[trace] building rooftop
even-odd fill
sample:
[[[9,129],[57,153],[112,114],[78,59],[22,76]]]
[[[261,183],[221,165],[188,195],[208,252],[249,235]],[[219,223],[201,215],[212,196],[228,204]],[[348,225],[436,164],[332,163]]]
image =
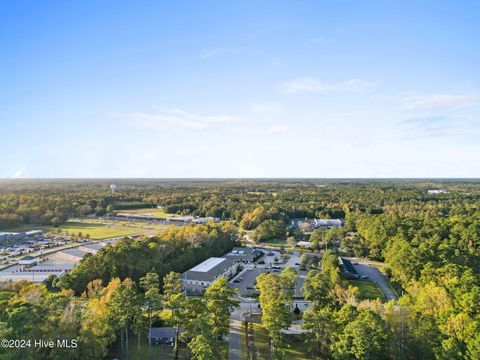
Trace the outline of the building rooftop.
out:
[[[60,251],[61,253],[77,257],[83,258],[88,253],[77,249],[68,249]]]
[[[182,278],[189,280],[208,281],[212,281],[222,274],[235,264],[234,259],[220,258],[213,257],[206,260],[200,264],[182,274]]]
[[[175,337],[175,330],[177,330],[173,327],[152,327],[150,331],[149,332],[149,336],[147,337],[163,339],[166,338],[171,338]],[[179,328],[180,333],[185,331],[184,328]]]
[[[96,251],[98,251],[104,247],[106,245],[104,245],[100,243],[92,243],[94,244],[90,244],[82,245],[81,248],[85,248],[90,249]]]
[[[353,274],[357,274],[357,272],[354,267],[350,260],[344,258],[340,258],[340,261],[343,266],[345,270],[345,271],[349,272]]]
[[[252,247],[234,247],[230,252],[223,256],[227,257],[246,258],[253,258],[257,256],[261,255],[262,251]]]
[[[195,272],[207,272],[224,261],[225,259],[223,258],[211,257],[188,271]]]
[[[43,230],[31,230],[24,233],[27,235],[32,235],[43,234]]]
[[[76,264],[72,262],[70,263],[45,263],[37,265],[31,267],[27,270],[25,271],[52,271],[57,270],[68,271],[72,269],[75,265]]]

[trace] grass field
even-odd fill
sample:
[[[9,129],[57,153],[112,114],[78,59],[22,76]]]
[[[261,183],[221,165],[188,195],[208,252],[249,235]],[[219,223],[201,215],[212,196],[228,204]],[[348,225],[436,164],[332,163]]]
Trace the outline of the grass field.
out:
[[[139,214],[148,213],[155,217],[165,218],[166,217],[174,217],[179,216],[175,214],[171,214],[167,213],[161,209],[155,208],[142,208],[144,209],[139,209],[119,210],[116,212],[121,213],[132,213]]]
[[[152,235],[166,228],[168,225],[158,224],[151,224],[135,222],[102,220],[94,219],[83,220],[81,219],[74,219],[68,221],[57,228],[50,226],[41,226],[27,225],[7,230],[5,231],[22,232],[34,229],[39,229],[48,232],[50,231],[55,232],[60,229],[76,236],[80,231],[84,237],[88,233],[91,239],[98,240],[114,237],[144,234]]]
[[[362,300],[370,300],[379,299],[384,302],[386,299],[383,293],[379,287],[375,282],[367,280],[347,280],[351,285],[357,287],[359,290],[359,298]]]
[[[281,247],[282,245],[285,247],[287,247],[287,243],[286,240],[280,240],[276,239],[278,240],[271,240],[264,242],[260,242],[260,244],[266,246]]]
[[[67,231],[71,234],[77,234],[80,232],[84,235],[89,234],[91,239],[97,239],[97,240],[115,237],[133,235],[140,234],[144,232],[141,228],[112,225],[109,226],[96,224],[86,223],[72,222],[68,222],[61,225],[60,228],[63,231]]]
[[[312,358],[308,354],[308,350],[305,343],[304,339],[296,336],[289,335],[285,337],[287,347],[285,355],[285,360],[308,360]],[[271,356],[268,333],[260,322],[253,322],[254,336],[255,342],[259,355],[258,360],[269,360]],[[241,340],[245,343],[245,338]]]

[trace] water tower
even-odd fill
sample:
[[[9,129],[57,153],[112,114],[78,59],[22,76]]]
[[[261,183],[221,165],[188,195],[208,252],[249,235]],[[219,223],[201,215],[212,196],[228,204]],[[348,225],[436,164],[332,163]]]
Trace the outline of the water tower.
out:
[[[117,185],[113,184],[110,185],[111,191],[113,193],[115,193],[117,190]]]

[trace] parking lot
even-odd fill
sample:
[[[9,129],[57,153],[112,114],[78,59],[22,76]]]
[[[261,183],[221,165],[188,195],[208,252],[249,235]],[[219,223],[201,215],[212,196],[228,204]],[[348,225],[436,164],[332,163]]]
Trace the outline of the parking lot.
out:
[[[289,252],[290,258],[285,262],[282,255],[279,251],[264,249],[265,255],[261,260],[263,260],[264,264],[250,264],[246,265],[244,270],[230,281],[233,286],[238,289],[241,296],[251,296],[256,293],[255,286],[255,279],[261,274],[270,271],[277,273],[279,273],[286,267],[290,267],[296,269],[298,273],[298,277],[295,289],[295,297],[300,299],[303,295],[301,289],[304,283],[307,271],[299,270],[298,266],[300,262],[300,252]],[[276,258],[278,261],[274,262]]]
[[[359,276],[366,278],[372,281],[377,283],[384,294],[387,300],[396,300],[397,296],[386,278],[376,267],[372,266],[365,262],[358,262],[353,265]]]
[[[254,293],[255,279],[261,274],[268,271],[264,268],[254,268],[252,269],[247,269],[235,277],[232,281],[233,285],[238,289],[241,296],[250,296]]]

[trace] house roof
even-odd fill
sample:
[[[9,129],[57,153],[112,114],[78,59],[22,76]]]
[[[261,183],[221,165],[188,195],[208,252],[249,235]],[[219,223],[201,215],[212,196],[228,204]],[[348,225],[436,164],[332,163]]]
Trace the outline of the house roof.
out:
[[[340,258],[342,264],[345,270],[345,271],[349,272],[353,274],[357,274],[357,272],[352,264],[350,260],[344,258]]]

